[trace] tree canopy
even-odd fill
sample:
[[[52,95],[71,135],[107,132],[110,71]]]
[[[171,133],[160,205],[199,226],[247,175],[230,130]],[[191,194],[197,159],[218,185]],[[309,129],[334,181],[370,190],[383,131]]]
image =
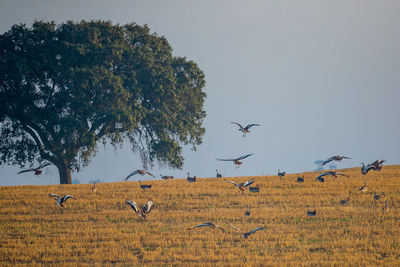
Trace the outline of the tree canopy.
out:
[[[37,164],[44,161],[49,161],[58,167],[61,183],[71,183],[71,171],[77,171],[82,167],[87,165],[95,154],[99,143],[109,143],[115,146],[121,145],[125,140],[129,140],[133,150],[139,153],[145,166],[157,163],[174,168],[183,168],[182,145],[191,145],[194,150],[201,143],[205,130],[201,125],[206,114],[203,108],[206,95],[203,90],[205,83],[204,74],[194,62],[182,57],[173,56],[171,47],[166,38],[151,32],[147,25],[141,26],[136,24],[114,25],[108,21],[94,21],[68,22],[57,25],[53,22],[36,21],[30,28],[23,24],[15,25],[0,37],[0,163],[23,166]]]

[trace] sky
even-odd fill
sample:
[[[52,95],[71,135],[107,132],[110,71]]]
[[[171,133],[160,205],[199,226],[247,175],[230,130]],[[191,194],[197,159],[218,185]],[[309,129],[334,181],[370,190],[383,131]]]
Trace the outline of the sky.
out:
[[[388,164],[399,164],[400,138],[400,52],[400,1],[345,0],[329,1],[242,1],[222,0],[190,1],[176,0],[118,1],[96,0],[90,1],[74,0],[66,1],[44,0],[38,1],[0,0],[0,34],[9,30],[12,25],[23,23],[30,25],[36,20],[61,22],[99,19],[121,24],[134,22],[140,25],[147,24],[153,32],[166,37],[172,47],[174,56],[184,56],[198,64],[205,74],[207,99],[204,108],[207,114],[204,124],[206,133],[197,151],[192,151],[189,146],[184,148],[185,163],[182,170],[155,167],[148,170],[159,179],[160,174],[185,178],[187,172],[198,177],[215,177],[217,168],[223,176],[276,175],[279,169],[288,173],[311,171],[318,167],[313,162],[336,155],[344,155],[352,158],[335,164],[339,168],[355,167],[379,159],[385,159]],[[122,181],[131,171],[142,168],[141,160],[126,143],[121,150],[99,144],[97,154],[88,166],[71,175],[84,184],[96,179],[102,182]],[[53,166],[47,167],[41,176],[35,176],[31,173],[17,174],[19,167],[4,165],[0,167],[0,185],[38,185],[59,183],[58,170]],[[237,170],[232,162],[217,161],[216,158],[234,158],[253,152]],[[245,138],[231,120],[242,124],[259,123]],[[135,177],[131,180],[145,180],[149,177]]]

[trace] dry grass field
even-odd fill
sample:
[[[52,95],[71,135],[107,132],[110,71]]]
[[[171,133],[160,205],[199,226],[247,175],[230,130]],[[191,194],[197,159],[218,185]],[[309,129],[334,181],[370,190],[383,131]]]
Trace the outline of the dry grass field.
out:
[[[288,265],[292,266],[343,265],[400,266],[400,166],[384,166],[381,172],[372,171],[365,176],[361,175],[360,168],[340,170],[351,177],[326,178],[324,184],[314,180],[320,173],[313,172],[305,173],[305,183],[296,183],[297,175],[287,175],[281,180],[276,176],[228,178],[200,178],[196,183],[190,184],[184,179],[150,181],[152,188],[146,191],[139,188],[138,182],[126,182],[97,184],[98,193],[90,192],[91,185],[17,186],[0,188],[0,265],[51,266],[168,266],[172,265],[193,266],[209,266],[224,265],[233,266]],[[149,200],[154,201],[154,208],[145,220],[138,216],[125,203],[128,198],[142,205]],[[242,192],[226,181],[232,180],[242,182],[250,179],[261,186],[260,193]],[[64,209],[60,208],[53,199],[48,197],[49,193],[74,195],[78,200],[68,200]],[[230,224],[248,231],[260,226],[266,228],[244,239]],[[191,230],[187,229],[203,222],[212,222],[223,227],[229,232],[204,227]],[[346,198],[350,191],[351,204],[345,207],[339,204],[340,195]],[[374,191],[385,192],[385,199],[374,201]],[[307,217],[307,205],[318,212],[315,217]],[[358,191],[364,182],[365,178],[369,189],[365,194]],[[381,211],[386,199],[390,209],[387,214]],[[246,204],[250,206],[251,216],[244,216]]]

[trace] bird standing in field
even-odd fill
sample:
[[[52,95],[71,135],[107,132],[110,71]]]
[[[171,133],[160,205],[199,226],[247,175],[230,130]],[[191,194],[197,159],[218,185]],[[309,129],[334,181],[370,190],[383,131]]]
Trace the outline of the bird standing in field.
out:
[[[234,228],[240,232],[241,232],[242,236],[246,239],[252,234],[256,232],[257,231],[265,229],[263,227],[259,227],[252,230],[248,232],[244,232],[239,228],[233,225],[229,225]]]
[[[278,170],[278,175],[282,180],[283,175],[284,177],[286,173],[284,170],[284,172],[280,172],[279,168]]]
[[[376,190],[374,193],[374,199],[377,200],[378,200],[385,197],[385,193],[383,192],[382,192],[379,194],[376,193]]]
[[[94,180],[93,185],[91,188],[91,190],[94,194],[95,193],[97,192],[96,183]]]
[[[314,216],[316,216],[316,210],[312,211],[309,210],[309,206],[307,206],[308,210],[307,208],[307,215],[311,217]]]
[[[304,182],[304,175],[302,176],[301,177],[298,173],[297,182],[301,183]]]
[[[216,169],[216,178],[222,178],[222,173],[221,175],[218,171],[218,169]]]
[[[319,173],[321,174],[315,179],[322,183],[325,181],[323,177],[324,176],[328,174],[323,174]]]
[[[213,229],[217,228],[223,231],[224,233],[225,231],[221,226],[214,224],[210,222],[207,222],[193,227],[192,228],[188,228],[188,230],[192,230],[196,228],[203,227],[209,227]]]
[[[246,205],[245,217],[246,216],[250,216],[250,210],[248,205]]]
[[[343,159],[351,159],[350,157],[342,156],[334,156],[327,159],[328,160],[323,161],[321,165],[323,166],[328,163],[332,161],[341,161]]]
[[[252,123],[247,125],[247,126],[244,127],[240,124],[236,122],[232,122],[230,123],[235,124],[240,127],[238,128],[240,129],[237,129],[243,133],[243,137],[245,137],[247,133],[251,132],[249,130],[249,129],[254,126],[261,126],[258,124]]]
[[[360,192],[364,193],[368,191],[367,183],[365,179],[364,184],[364,185],[360,187],[359,192]]]
[[[339,203],[344,206],[346,206],[350,204],[351,204],[350,196],[346,199],[342,199],[342,196],[340,196],[340,200]]]
[[[50,196],[48,197],[52,197],[57,201],[57,205],[61,206],[62,208],[66,207],[64,203],[69,199],[73,199],[76,200],[76,198],[75,197],[70,195],[66,195],[60,198],[57,194],[52,193],[48,195]]]
[[[18,174],[25,173],[25,172],[29,172],[33,171],[34,173],[34,175],[40,175],[42,173],[42,169],[47,166],[51,165],[53,163],[47,162],[42,164],[36,168],[32,168],[19,171]]]
[[[126,182],[131,176],[132,176],[136,174],[139,174],[143,176],[143,175],[147,174],[155,178],[155,176],[146,170],[138,169],[140,170],[136,170],[130,173],[125,179]]]
[[[187,180],[189,183],[193,183],[196,182],[197,179],[196,176],[191,177],[189,176],[189,172],[187,172],[187,176],[188,174],[187,179]]]
[[[174,176],[164,176],[160,174],[161,179],[165,180],[169,180],[174,179]]]
[[[238,167],[244,162],[240,161],[252,155],[254,154],[248,154],[234,159],[218,159],[217,157],[217,160],[222,161],[233,161],[233,162],[236,166],[236,168],[240,168]]]
[[[151,189],[152,185],[150,185],[142,184],[140,180],[139,179],[139,184],[141,189],[146,190],[147,189]]]
[[[388,213],[389,211],[388,200],[385,201],[385,205],[386,206],[382,207],[382,212],[384,213]]]
[[[136,214],[144,219],[146,218],[146,214],[149,214],[152,209],[154,203],[152,201],[148,201],[145,205],[141,207],[135,202],[131,200],[127,200],[126,203],[126,204],[130,205],[133,210],[134,210]]]
[[[249,186],[249,191],[253,193],[258,193],[260,190],[260,185],[257,184],[253,187]]]

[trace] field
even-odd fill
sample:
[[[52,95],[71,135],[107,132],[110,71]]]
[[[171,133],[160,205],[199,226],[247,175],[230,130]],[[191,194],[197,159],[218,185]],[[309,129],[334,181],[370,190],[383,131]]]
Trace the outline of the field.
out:
[[[305,183],[296,183],[297,174],[287,175],[280,180],[277,176],[226,178],[200,178],[196,183],[190,184],[184,179],[151,181],[151,190],[142,190],[137,182],[102,183],[97,185],[98,193],[90,192],[91,185],[20,186],[0,188],[0,265],[27,266],[43,265],[48,266],[168,266],[172,265],[193,266],[207,266],[226,265],[233,266],[288,265],[292,266],[345,265],[400,266],[400,166],[384,166],[380,172],[373,171],[363,176],[358,168],[340,170],[351,177],[326,178],[324,184],[314,180],[320,173],[313,172],[305,173]],[[151,199],[154,203],[154,208],[146,219],[137,216],[126,203],[127,198],[142,204]],[[226,181],[243,182],[250,179],[261,186],[260,193],[242,192]],[[78,200],[68,200],[64,209],[60,208],[53,199],[48,197],[49,193],[74,195]],[[260,226],[266,228],[244,239],[230,224],[247,231]],[[223,227],[227,232],[206,227],[189,230],[187,229],[203,222],[212,222]],[[339,205],[339,197],[347,198],[350,192],[351,205],[345,206]],[[385,193],[385,199],[374,200],[374,191]],[[318,213],[314,217],[307,216],[307,205]],[[358,191],[363,184],[366,178],[368,189],[364,194]],[[387,199],[390,210],[386,213],[381,210]],[[244,216],[246,204],[250,206],[251,216]]]

